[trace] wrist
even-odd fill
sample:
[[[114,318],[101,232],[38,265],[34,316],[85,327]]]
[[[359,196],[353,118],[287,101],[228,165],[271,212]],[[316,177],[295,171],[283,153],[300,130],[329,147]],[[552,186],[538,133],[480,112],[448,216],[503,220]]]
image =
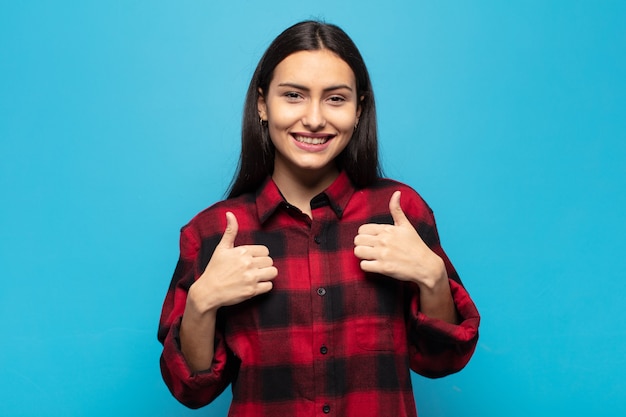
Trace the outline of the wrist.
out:
[[[182,327],[187,327],[199,330],[205,329],[209,326],[214,325],[217,315],[217,309],[211,309],[203,311],[197,309],[193,304],[188,302],[185,307],[182,318]]]
[[[439,256],[435,256],[432,261],[430,269],[429,267],[429,272],[424,279],[417,281],[417,284],[422,292],[426,292],[436,294],[443,290],[447,290],[449,286],[447,270],[443,261]]]
[[[185,311],[189,311],[196,316],[215,315],[221,304],[210,295],[216,293],[213,291],[207,291],[206,289],[196,286],[197,280],[196,283],[192,284],[188,291]]]

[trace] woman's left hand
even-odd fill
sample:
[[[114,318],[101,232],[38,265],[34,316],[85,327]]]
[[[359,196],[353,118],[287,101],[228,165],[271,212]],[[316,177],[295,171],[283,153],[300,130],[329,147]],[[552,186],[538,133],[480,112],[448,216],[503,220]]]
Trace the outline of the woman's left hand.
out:
[[[382,274],[399,280],[416,282],[423,290],[432,290],[444,281],[447,285],[447,274],[443,260],[426,245],[404,213],[400,205],[401,191],[395,191],[390,199],[389,209],[395,224],[365,224],[360,227],[354,241],[355,246],[354,253],[361,260],[360,264],[362,271]]]

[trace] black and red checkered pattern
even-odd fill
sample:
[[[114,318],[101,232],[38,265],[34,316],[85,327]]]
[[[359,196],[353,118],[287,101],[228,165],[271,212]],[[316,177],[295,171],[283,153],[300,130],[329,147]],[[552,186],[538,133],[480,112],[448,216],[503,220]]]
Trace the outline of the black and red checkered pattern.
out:
[[[312,219],[288,204],[270,178],[256,193],[221,202],[201,212],[181,230],[180,258],[164,303],[158,336],[164,347],[161,360],[163,378],[174,396],[189,407],[201,407],[216,398],[228,385],[232,384],[233,400],[228,416],[333,416],[386,417],[417,416],[409,369],[429,377],[439,377],[461,370],[473,354],[478,336],[479,314],[440,244],[432,211],[414,190],[398,182],[382,179],[368,189],[355,189],[343,172],[326,191],[312,200]],[[272,291],[237,305],[220,309],[218,313],[213,367],[203,372],[191,373],[180,350],[178,332],[189,286],[202,274],[226,227],[225,211],[233,211],[240,225],[235,245],[262,244],[267,246],[278,272]],[[393,223],[387,204],[395,190],[402,191],[402,209],[422,238],[445,262],[455,303],[461,322],[457,325],[430,318],[420,312],[418,286],[380,275],[363,273],[354,254],[354,238],[360,225],[367,223]]]

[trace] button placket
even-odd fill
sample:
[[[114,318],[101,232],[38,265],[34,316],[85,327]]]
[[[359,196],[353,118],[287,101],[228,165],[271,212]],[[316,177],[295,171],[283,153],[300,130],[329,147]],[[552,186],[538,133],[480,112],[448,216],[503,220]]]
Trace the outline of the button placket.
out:
[[[332,301],[329,297],[331,270],[330,254],[325,250],[328,242],[326,223],[329,216],[329,206],[324,206],[317,209],[313,216],[309,238],[309,265],[311,272],[310,288],[314,313],[313,330],[313,344],[316,348],[315,371],[315,385],[320,387],[320,392],[327,392],[328,377],[327,372],[333,359],[328,345],[333,346],[332,334],[329,333],[328,318],[328,312],[331,308]],[[331,414],[331,403],[320,397],[317,412],[326,415]]]

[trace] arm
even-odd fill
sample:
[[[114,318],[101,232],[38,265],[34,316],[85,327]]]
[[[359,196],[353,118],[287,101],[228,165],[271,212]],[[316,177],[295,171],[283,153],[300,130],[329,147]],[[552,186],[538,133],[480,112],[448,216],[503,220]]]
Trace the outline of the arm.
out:
[[[439,319],[430,317],[421,311],[419,290],[412,288],[408,291],[408,311],[407,332],[409,343],[409,356],[411,369],[423,376],[433,378],[442,377],[460,371],[468,363],[474,352],[477,342],[480,317],[474,304],[466,290],[458,281],[450,279],[449,283],[458,321],[455,325]]]
[[[239,246],[234,245],[238,230],[238,223],[234,214],[226,212],[227,224],[226,229],[205,270],[199,278],[190,288],[182,320],[180,334],[182,351],[192,369],[199,372],[210,367],[214,353],[213,344],[217,311],[220,307],[236,304],[272,289],[272,279],[278,274],[266,246],[257,245]]]
[[[218,329],[213,336],[214,356],[211,366],[204,372],[199,373],[195,372],[187,361],[181,348],[181,323],[186,304],[187,297],[190,287],[197,278],[197,267],[201,243],[201,239],[193,226],[187,226],[182,229],[180,239],[180,257],[163,305],[159,324],[158,339],[164,345],[160,360],[162,377],[174,397],[190,408],[198,408],[209,403],[218,396],[230,384],[232,363],[227,360],[228,352],[221,333]]]
[[[361,259],[361,267],[364,271],[383,274],[399,280],[415,284],[419,289],[421,311],[428,316],[443,320],[449,323],[456,324],[458,320],[450,289],[448,276],[443,259],[427,246],[404,213],[400,205],[400,191],[395,191],[389,202],[389,209],[394,221],[394,225],[374,224],[366,224],[361,227],[355,241],[355,255]]]
[[[411,344],[411,363],[414,370],[427,376],[441,376],[460,370],[469,360],[476,345],[479,317],[474,305],[462,286],[452,266],[440,245],[434,220],[430,211],[420,199],[417,203],[408,205],[416,226],[406,216],[400,205],[400,192],[396,191],[390,199],[389,208],[394,225],[376,224],[362,225],[355,240],[355,255],[361,259],[361,267],[364,271],[383,274],[405,282],[411,297],[408,303],[410,310],[408,334]],[[428,226],[422,237],[416,228],[421,224]]]
[[[223,236],[213,252],[207,266],[199,277],[195,276],[201,243],[201,238],[190,228],[184,228],[181,237],[181,257],[164,304],[158,338],[164,345],[161,363],[163,377],[173,395],[183,403],[193,408],[205,405],[217,397],[230,382],[232,372],[229,366],[229,351],[226,347],[223,334],[216,325],[217,310],[222,306],[235,304],[261,293],[269,291],[272,287],[271,281],[277,273],[266,247],[256,245],[235,247],[234,243],[238,229],[237,221],[233,213],[226,213],[227,226]]]

